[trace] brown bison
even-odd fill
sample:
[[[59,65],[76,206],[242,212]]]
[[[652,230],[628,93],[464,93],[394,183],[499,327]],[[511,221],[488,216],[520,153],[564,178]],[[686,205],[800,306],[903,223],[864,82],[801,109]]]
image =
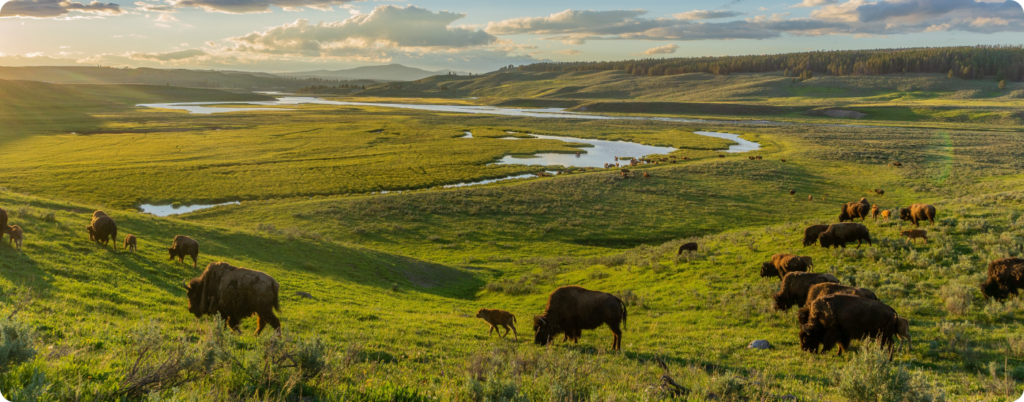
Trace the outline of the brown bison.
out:
[[[115,242],[114,246],[116,249],[117,235],[117,227],[115,221],[105,213],[102,211],[95,211],[91,223],[87,228],[91,240],[102,244],[107,245],[111,239]]]
[[[889,306],[877,301],[849,295],[831,295],[816,299],[809,304],[809,316],[806,324],[801,326],[799,338],[802,349],[816,354],[820,345],[822,348],[821,353],[826,353],[838,343],[840,347],[838,355],[842,355],[853,339],[874,338],[884,346],[888,346],[892,357],[893,335],[899,330],[898,314]]]
[[[818,240],[820,234],[826,231],[829,227],[829,225],[814,225],[806,228],[804,232],[804,236],[803,245],[806,247],[815,244]]]
[[[780,159],[781,162],[785,162],[788,160],[784,159]]]
[[[789,193],[790,195],[794,195],[796,194],[796,190],[790,190]]]
[[[595,329],[605,323],[609,326],[614,335],[612,350],[620,350],[621,346],[622,332],[620,328],[620,322],[624,327],[627,317],[627,307],[619,298],[607,293],[587,290],[578,286],[565,286],[557,289],[550,295],[545,311],[542,315],[533,317],[533,329],[535,333],[535,344],[546,345],[557,335],[562,333],[577,339],[583,329]]]
[[[891,218],[891,211],[889,210],[882,210],[880,214],[880,215],[883,220],[883,222],[888,222]]]
[[[897,349],[897,353],[901,351],[903,346],[904,340],[908,346],[908,351],[912,351],[912,346],[911,337],[909,333],[909,321],[905,318],[899,317],[897,318],[896,337],[900,340],[900,344]]]
[[[839,219],[840,222],[852,221],[857,218],[864,220],[869,216],[870,205],[865,198],[863,198],[859,201],[846,203],[842,207]]]
[[[805,260],[796,255],[790,254],[780,253],[772,256],[771,260],[763,263],[760,272],[760,277],[778,277],[781,281],[788,273],[795,272],[805,272],[809,269]]]
[[[258,318],[258,325],[255,335],[259,335],[268,323],[278,333],[280,333],[280,321],[273,311],[280,311],[278,296],[279,292],[279,284],[270,276],[262,272],[234,266],[224,262],[215,262],[208,265],[200,277],[186,280],[184,284],[189,302],[189,311],[199,318],[205,315],[219,314],[226,322],[226,326],[240,334],[239,325],[242,320],[255,314]]]
[[[197,268],[197,260],[199,252],[199,246],[198,242],[190,237],[181,235],[176,235],[173,241],[172,245],[169,249],[169,260],[174,260],[174,258],[178,258],[179,263],[183,262],[184,256],[190,256],[194,263],[192,267]]]
[[[826,296],[836,294],[850,295],[872,300],[878,300],[877,296],[870,290],[851,286],[842,285],[838,283],[822,283],[811,286],[807,294],[805,306],[798,311],[798,321],[801,326],[807,323],[810,315],[809,306],[815,299]]]
[[[0,208],[0,228],[6,228],[8,227],[7,222],[8,224],[8,215],[7,213],[4,209]],[[0,230],[0,240],[2,240],[4,232],[3,230]]]
[[[689,242],[691,243],[687,243],[683,244],[678,248],[677,255],[682,255],[683,251],[696,252],[698,249],[698,244],[694,242]]]
[[[808,201],[813,201],[813,195],[809,195],[808,197]]]
[[[506,311],[493,309],[487,309],[481,308],[476,315],[477,318],[482,318],[490,325],[489,336],[491,336],[496,329],[501,338],[506,337],[510,330],[514,335],[515,340],[518,341],[516,329],[514,324],[516,320],[515,316],[511,313]],[[503,335],[500,332],[499,325],[503,327],[506,331]]]
[[[907,237],[906,242],[908,242],[913,239],[919,239],[917,238],[923,239],[926,244],[927,242],[927,230],[915,229],[913,230],[905,230],[900,232],[900,237]]]
[[[819,235],[819,243],[822,248],[837,247],[846,248],[846,244],[854,241],[858,241],[858,249],[862,241],[866,241],[870,245],[872,245],[868,229],[863,224],[855,223],[840,223],[832,225],[824,232]]]
[[[885,190],[879,189],[875,189],[874,191],[876,195],[881,196],[882,196],[885,194]]]
[[[1019,289],[1024,288],[1024,259],[1018,258],[1004,258],[990,262],[987,273],[988,277],[981,285],[981,291],[986,298],[994,298],[1001,301],[1009,297],[1011,294],[1016,295],[1019,293]]]
[[[792,272],[785,275],[781,283],[779,291],[772,295],[775,309],[785,311],[795,304],[800,307],[804,306],[808,298],[808,293],[811,287],[818,284],[833,283],[839,284],[839,280],[831,274],[827,274],[799,272]]]
[[[124,241],[124,245],[123,249],[128,250],[134,253],[137,249],[137,239],[134,235],[130,234],[125,236]]]
[[[873,220],[873,221],[877,221],[877,217],[879,216],[880,212],[879,208],[877,204],[873,204],[870,211],[871,216]]]
[[[904,165],[900,162],[893,162],[889,164],[889,166],[896,167],[901,167]]]
[[[0,236],[3,233],[7,233],[10,237],[9,241],[9,245],[13,245],[19,251],[21,251],[23,240],[23,232],[21,228],[17,225],[12,225],[0,231]]]
[[[918,221],[927,219],[934,226],[934,219],[936,215],[936,209],[934,206],[926,204],[913,204],[908,208],[900,209],[900,219],[904,221],[911,221],[915,226],[919,226]]]

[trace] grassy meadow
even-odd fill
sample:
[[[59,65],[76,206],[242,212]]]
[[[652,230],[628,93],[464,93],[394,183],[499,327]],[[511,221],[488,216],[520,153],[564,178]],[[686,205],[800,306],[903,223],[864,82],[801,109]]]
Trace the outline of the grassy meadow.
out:
[[[36,105],[0,97],[0,114],[24,116],[0,135],[0,205],[27,234],[22,252],[0,243],[0,392],[13,401],[191,401],[214,400],[249,401],[653,401],[664,400],[787,401],[1013,401],[1024,383],[1024,340],[1019,297],[1002,303],[984,299],[977,288],[991,259],[1024,254],[1024,136],[1011,118],[990,119],[976,125],[931,119],[936,128],[909,128],[907,119],[861,127],[815,124],[829,118],[798,114],[809,124],[766,125],[536,119],[304,104],[291,110],[200,115],[131,106],[143,102],[199,100],[241,101],[237,94],[194,89],[185,94],[111,86],[54,98],[50,105],[63,119],[30,112]],[[913,350],[900,352],[893,363],[868,344],[855,343],[855,354],[811,355],[799,350],[795,309],[777,313],[770,304],[779,282],[758,277],[759,264],[780,251],[812,256],[816,270],[870,289],[910,321]],[[283,336],[254,336],[255,318],[244,321],[240,336],[227,332],[216,318],[191,316],[181,283],[215,260],[264,271],[281,283]],[[691,161],[636,167],[628,180],[612,168],[453,189],[442,185],[551,170],[549,166],[487,165],[503,156],[586,150],[557,140],[504,141],[507,131],[628,141],[676,148]],[[629,304],[622,352],[612,352],[610,330],[585,331],[579,344],[533,345],[531,322],[555,287],[574,284],[615,294]],[[840,204],[864,197],[886,210],[925,201],[940,210],[927,244],[908,244],[898,235],[908,224],[867,220],[874,244],[834,251],[801,245],[803,227],[834,221]],[[669,102],[665,114],[720,87],[722,101],[763,94],[754,113],[731,109],[737,118],[757,117],[796,100],[763,89],[788,90],[792,82],[736,75],[717,83],[671,84],[685,89],[679,96],[622,94],[630,102]],[[444,79],[467,83],[458,95],[494,93],[480,103],[567,107],[586,105],[494,76],[433,78],[421,81],[422,86]],[[135,234],[140,242],[137,254],[93,244],[83,230],[96,208],[116,218],[120,235]],[[518,317],[519,342],[489,336],[477,308],[508,309]],[[138,213],[140,203],[206,203],[230,200],[243,202],[164,218]],[[591,84],[596,74],[568,74],[561,93],[595,93],[607,103],[621,83]],[[180,233],[200,241],[200,268],[167,260],[165,248]],[[736,133],[763,146],[761,151],[717,157],[731,142],[692,134],[702,130]],[[688,394],[674,395],[661,387],[659,359]],[[1015,99],[986,98],[992,108],[1014,115]],[[676,246],[692,240],[700,244],[698,252],[676,257]],[[650,91],[668,85],[660,79],[696,79],[688,75],[651,78]],[[846,77],[869,86],[893,77]],[[746,349],[757,338],[770,341],[771,350]],[[823,100],[830,94],[810,91],[798,95]],[[920,91],[962,90],[921,84]],[[83,85],[38,89],[77,92]],[[851,97],[881,96],[850,88]],[[392,96],[372,87],[365,96]]]

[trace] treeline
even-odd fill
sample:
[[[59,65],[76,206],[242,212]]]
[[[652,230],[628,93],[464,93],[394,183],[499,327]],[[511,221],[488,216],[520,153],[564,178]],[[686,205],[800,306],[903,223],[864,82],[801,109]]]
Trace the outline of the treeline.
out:
[[[585,62],[539,63],[528,65],[503,67],[504,72],[510,70],[539,72],[624,71],[637,76],[660,76],[693,73],[708,73],[713,74],[783,72],[788,76],[799,76],[806,77],[812,74],[844,76],[849,75],[879,75],[905,73],[940,73],[966,79],[1024,80],[1024,46],[964,46],[960,47],[835,51],[821,51],[772,55],[761,55],[630,60],[611,62]]]
[[[322,85],[318,85],[306,86],[295,90],[295,93],[331,93],[335,94],[344,93],[349,93],[354,90],[365,90],[365,85],[342,84],[334,86]]]

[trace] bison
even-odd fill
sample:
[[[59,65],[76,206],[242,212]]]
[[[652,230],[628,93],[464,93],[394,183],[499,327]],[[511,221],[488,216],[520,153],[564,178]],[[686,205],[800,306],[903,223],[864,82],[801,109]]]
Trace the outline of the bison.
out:
[[[815,244],[818,240],[820,234],[826,231],[829,227],[829,225],[815,225],[805,228],[803,244],[806,247]]]
[[[0,235],[5,232],[10,236],[9,245],[13,245],[19,251],[21,251],[23,240],[23,232],[21,228],[16,225],[12,225],[0,231]]]
[[[875,189],[874,191],[876,195],[881,196],[882,196],[885,194],[885,190],[879,189]]]
[[[796,194],[796,190],[789,190],[789,194],[791,195],[795,195]]]
[[[557,289],[550,295],[545,311],[542,315],[534,317],[533,324],[536,344],[545,345],[551,341],[556,335],[564,333],[577,339],[583,329],[595,329],[606,323],[614,334],[612,350],[620,350],[622,335],[620,324],[625,325],[627,317],[627,307],[619,298],[607,293],[588,290],[578,286],[565,286]]]
[[[877,204],[873,204],[870,211],[871,216],[873,220],[873,221],[877,221],[877,217],[878,217],[880,213],[879,208]]]
[[[810,315],[809,306],[814,300],[828,295],[839,294],[850,295],[872,300],[878,300],[877,296],[870,290],[851,286],[842,285],[838,283],[821,283],[812,285],[807,293],[805,306],[799,309],[798,314],[798,321],[801,326],[807,323]]]
[[[812,286],[819,284],[830,283],[838,284],[840,281],[831,274],[827,274],[799,272],[792,272],[785,275],[781,283],[779,292],[773,293],[774,309],[783,311],[788,310],[791,306],[795,304],[800,307],[804,306],[808,298],[808,293]]]
[[[913,239],[919,239],[917,238],[923,239],[926,244],[927,242],[927,230],[913,229],[915,230],[905,230],[900,232],[900,237],[907,237],[906,242],[908,242]]]
[[[123,249],[128,250],[134,253],[137,249],[137,239],[133,234],[129,234],[125,236]]]
[[[197,268],[197,260],[199,252],[199,243],[190,237],[181,235],[176,235],[172,243],[172,246],[168,249],[170,258],[168,259],[173,261],[177,256],[179,263],[183,262],[184,256],[190,256],[194,263],[192,267]]]
[[[0,208],[0,228],[7,228],[8,219],[8,215],[6,211],[4,209]],[[3,230],[0,230],[0,240],[2,240],[4,232]]]
[[[869,216],[870,205],[864,197],[860,201],[843,204],[839,218],[840,222],[852,221],[857,218],[864,220]]]
[[[683,251],[696,252],[698,249],[698,244],[694,242],[689,242],[691,243],[687,243],[683,244],[678,248],[677,255],[682,255]]]
[[[889,306],[877,301],[849,295],[831,295],[816,299],[809,304],[809,316],[806,324],[801,326],[799,338],[802,349],[816,354],[820,345],[822,348],[821,353],[826,353],[838,343],[840,347],[838,355],[842,355],[853,339],[874,338],[884,346],[888,346],[892,357],[893,336],[899,328],[898,314]]]
[[[990,262],[987,273],[988,277],[981,285],[981,290],[986,299],[991,297],[1001,301],[1009,297],[1010,294],[1018,295],[1019,289],[1024,288],[1024,259],[1018,258],[1004,258]]]
[[[854,241],[858,241],[858,249],[862,241],[866,241],[870,245],[872,245],[868,229],[863,224],[855,223],[840,223],[832,225],[824,232],[819,235],[819,243],[822,248],[837,247],[846,248],[846,244]]]
[[[908,351],[912,351],[912,344],[911,337],[909,333],[909,321],[905,318],[899,317],[897,318],[896,337],[900,340],[900,344],[897,349],[897,353],[901,351],[903,346],[904,340],[908,346]]]
[[[936,215],[936,209],[934,206],[926,204],[913,204],[908,208],[900,209],[900,219],[904,221],[911,221],[915,226],[919,226],[918,221],[927,219],[934,226],[934,219]]]
[[[279,301],[279,284],[270,276],[262,272],[234,266],[224,262],[210,263],[201,276],[184,282],[189,303],[188,310],[198,318],[207,315],[219,314],[226,322],[226,326],[235,332],[240,333],[238,326],[242,320],[255,314],[258,318],[258,325],[254,335],[259,335],[268,323],[280,335],[280,321],[273,311],[280,312]]]
[[[760,274],[761,277],[778,277],[781,281],[787,273],[795,272],[805,272],[809,269],[806,261],[800,257],[792,254],[779,253],[772,256],[771,261],[762,263]]]
[[[891,218],[891,211],[889,210],[882,210],[880,214],[880,215],[883,220],[883,222],[888,222]]]
[[[93,214],[93,218],[90,225],[86,228],[91,240],[102,244],[107,245],[111,239],[115,242],[114,246],[116,249],[117,235],[117,229],[116,222],[104,212],[96,210]]]
[[[501,338],[506,337],[510,330],[514,335],[515,340],[518,341],[518,338],[515,326],[516,318],[512,313],[506,311],[493,309],[487,309],[481,308],[476,315],[477,318],[482,318],[490,325],[489,336],[491,336],[496,329]],[[503,335],[500,332],[499,325],[503,327],[506,331]]]

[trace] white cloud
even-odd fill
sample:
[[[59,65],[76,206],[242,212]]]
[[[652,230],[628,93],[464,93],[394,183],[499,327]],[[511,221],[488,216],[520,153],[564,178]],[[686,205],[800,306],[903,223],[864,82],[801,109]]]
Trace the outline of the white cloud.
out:
[[[704,20],[713,19],[730,18],[744,15],[744,13],[728,10],[709,11],[703,10],[696,10],[672,15],[677,19],[684,20]]]
[[[337,5],[340,6],[348,4],[351,0],[168,0],[173,5],[180,8],[189,7],[199,8],[211,12],[234,13],[257,13],[270,12],[270,6],[280,7],[286,11],[297,11],[303,9],[313,9],[326,11]]]
[[[817,7],[825,5],[835,4],[839,2],[838,0],[802,0],[804,2],[790,6],[792,8],[804,8]]]
[[[679,46],[672,44],[662,46],[649,49],[639,54],[642,55],[653,55],[672,54],[676,52]]]
[[[94,1],[87,4],[65,0],[12,0],[3,5],[0,11],[0,17],[50,18],[64,17],[73,12],[90,14],[98,16],[105,16],[122,14],[123,12],[117,4]]]
[[[574,49],[568,49],[564,50],[556,51],[554,53],[565,55],[577,55],[582,53],[584,52]]]

